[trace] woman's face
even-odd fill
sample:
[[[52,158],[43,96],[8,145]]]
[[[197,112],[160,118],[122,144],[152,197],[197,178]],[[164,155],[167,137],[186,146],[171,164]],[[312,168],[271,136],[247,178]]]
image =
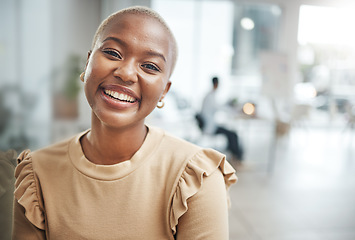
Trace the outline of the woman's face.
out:
[[[163,98],[169,89],[170,85],[169,79],[172,61],[170,39],[166,31],[158,21],[150,17],[139,15],[126,14],[117,17],[111,21],[99,37],[93,50],[89,56],[85,72],[85,94],[95,116],[102,124],[116,128],[134,126],[138,124],[144,124],[145,117],[151,113],[156,106],[158,101]]]

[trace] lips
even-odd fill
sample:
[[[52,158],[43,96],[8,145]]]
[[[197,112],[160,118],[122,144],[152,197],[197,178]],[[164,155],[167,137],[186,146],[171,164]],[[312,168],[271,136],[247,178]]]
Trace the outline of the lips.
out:
[[[117,92],[112,90],[104,90],[104,93],[108,96],[117,100],[133,103],[138,100],[135,99],[137,98],[134,98],[126,94]]]
[[[134,92],[129,89],[117,86],[110,86],[108,87],[103,88],[103,93],[107,96],[115,100],[128,103],[134,103],[140,100],[137,97]]]

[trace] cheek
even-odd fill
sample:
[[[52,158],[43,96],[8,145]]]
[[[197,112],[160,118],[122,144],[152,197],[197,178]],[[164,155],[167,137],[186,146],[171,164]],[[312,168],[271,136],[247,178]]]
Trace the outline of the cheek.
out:
[[[109,74],[114,68],[114,67],[111,62],[104,58],[100,53],[96,52],[95,52],[91,59],[89,61],[85,71],[85,75],[86,79],[84,80],[92,81],[96,81],[105,75]]]
[[[164,88],[164,84],[160,81],[155,81],[157,82],[151,82],[144,84],[144,92],[147,94],[145,94],[150,101],[154,104],[156,104],[159,100],[163,92]]]
[[[100,70],[100,68],[102,67],[98,66],[98,63],[94,61],[91,61],[88,65],[85,72],[85,82],[84,89],[87,101],[92,108],[93,106],[95,94],[97,91],[99,84],[99,80],[101,79],[100,75],[102,74]]]
[[[97,91],[102,80],[105,76],[105,73],[107,73],[107,70],[105,69],[105,65],[100,63],[100,61],[90,61],[88,65],[85,72],[85,82],[84,89],[86,97],[90,105],[92,105],[93,97],[94,99],[95,94]]]
[[[92,91],[90,91],[90,83],[89,83],[86,81],[84,86],[84,90],[87,101],[89,104],[91,108],[93,105],[93,99],[94,95]]]
[[[100,62],[96,61],[90,61],[86,69],[85,74],[85,79],[86,81],[90,81],[94,80],[96,75],[98,75],[99,76],[103,66],[101,66]]]

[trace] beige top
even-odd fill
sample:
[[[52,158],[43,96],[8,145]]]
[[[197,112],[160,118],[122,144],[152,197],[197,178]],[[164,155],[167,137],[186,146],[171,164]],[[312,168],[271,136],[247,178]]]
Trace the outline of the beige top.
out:
[[[192,239],[228,239],[227,188],[237,180],[233,169],[222,154],[211,149],[203,149],[197,146],[167,134],[161,129],[150,127],[147,136],[143,144],[130,160],[114,165],[96,165],[85,158],[79,140],[87,131],[65,141],[35,152],[25,151],[19,156],[19,163],[15,172],[16,180],[13,239],[91,239],[95,240],[114,239],[150,239],[155,240],[176,238],[185,240]]]

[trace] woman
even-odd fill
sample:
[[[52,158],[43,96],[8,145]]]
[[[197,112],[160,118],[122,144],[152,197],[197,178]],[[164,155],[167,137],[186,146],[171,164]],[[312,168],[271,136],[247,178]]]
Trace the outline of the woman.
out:
[[[106,19],[99,27],[94,37],[92,48],[89,52],[86,66],[81,78],[85,85],[85,94],[92,111],[92,124],[90,129],[68,140],[34,152],[24,151],[19,157],[19,164],[16,169],[15,209],[13,239],[188,239],[228,239],[227,196],[226,188],[236,181],[234,170],[225,160],[223,155],[211,149],[204,149],[169,135],[162,130],[145,124],[145,118],[158,106],[162,106],[164,97],[169,90],[171,84],[169,80],[176,62],[177,46],[173,35],[164,21],[159,15],[150,9],[142,7],[134,7],[119,11]]]

